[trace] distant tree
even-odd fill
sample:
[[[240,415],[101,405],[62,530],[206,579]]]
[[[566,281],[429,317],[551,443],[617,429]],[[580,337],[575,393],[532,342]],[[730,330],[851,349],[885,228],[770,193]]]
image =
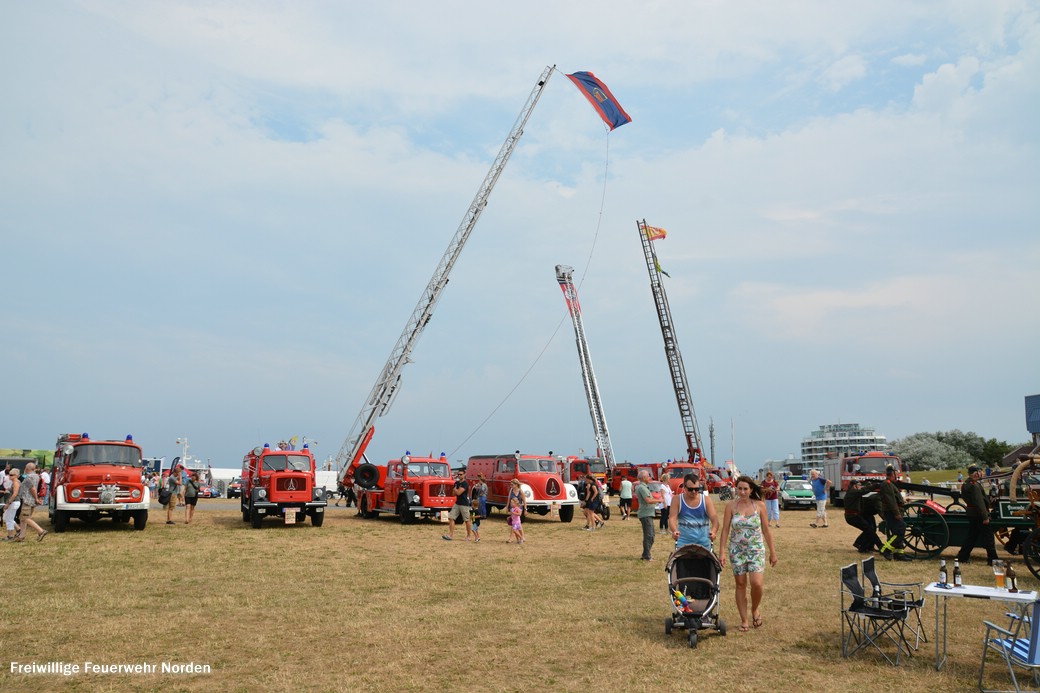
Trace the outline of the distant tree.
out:
[[[967,453],[937,439],[936,434],[928,433],[919,433],[894,441],[891,445],[891,450],[897,454],[911,471],[917,471],[955,469],[966,467],[973,463],[973,458]]]
[[[946,432],[926,433],[917,433],[895,441],[890,446],[911,469],[959,469],[973,464],[997,467],[1001,464],[1003,457],[1017,446],[991,438],[987,440],[972,432],[963,432],[957,428]]]

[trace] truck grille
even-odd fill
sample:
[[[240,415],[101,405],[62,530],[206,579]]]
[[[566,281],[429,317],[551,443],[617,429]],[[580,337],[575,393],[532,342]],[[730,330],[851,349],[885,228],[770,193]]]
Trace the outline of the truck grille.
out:
[[[93,487],[81,487],[82,495],[78,502],[98,503],[102,502],[101,496],[102,494],[100,487],[95,486]],[[131,495],[131,489],[123,487],[117,487],[112,500],[105,499],[105,503],[119,503],[136,502]]]
[[[454,484],[450,485],[446,483],[429,484],[429,495],[432,497],[446,497],[453,494]]]

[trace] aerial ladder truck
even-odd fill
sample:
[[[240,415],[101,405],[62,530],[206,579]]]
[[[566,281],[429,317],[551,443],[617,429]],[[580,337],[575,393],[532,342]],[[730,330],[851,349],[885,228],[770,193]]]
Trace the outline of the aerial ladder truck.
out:
[[[349,487],[356,478],[357,483],[366,488],[378,483],[378,471],[374,465],[362,464],[368,460],[364,453],[375,432],[375,420],[389,411],[401,384],[401,373],[423,330],[430,321],[437,302],[448,282],[450,273],[486,205],[493,188],[513,152],[555,66],[547,66],[539,78],[441,259],[404,328],[397,342],[337,455],[338,482]]]
[[[662,271],[653,244],[652,236],[656,230],[648,226],[644,220],[636,222],[649,275],[651,289],[663,337],[665,354],[673,384],[687,446],[689,464],[700,468],[703,476],[704,464],[702,456],[703,449],[686,373],[677,339],[666,293],[661,277]]]
[[[555,269],[558,282],[565,298],[575,331],[577,349],[582,372],[582,376],[594,430],[598,456],[604,461],[607,475],[611,474],[615,465],[615,461],[604,411],[588,348],[577,291],[573,283],[573,268],[558,264]]]

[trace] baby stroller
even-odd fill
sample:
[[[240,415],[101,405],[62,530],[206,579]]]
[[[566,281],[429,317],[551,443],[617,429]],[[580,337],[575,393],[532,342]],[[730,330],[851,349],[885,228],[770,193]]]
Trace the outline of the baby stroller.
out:
[[[689,647],[697,647],[698,630],[713,628],[726,636],[726,624],[718,615],[719,587],[721,564],[713,552],[701,546],[690,544],[677,549],[669,557],[665,566],[669,599],[672,612],[665,620],[665,632],[670,635],[674,627],[688,630]]]

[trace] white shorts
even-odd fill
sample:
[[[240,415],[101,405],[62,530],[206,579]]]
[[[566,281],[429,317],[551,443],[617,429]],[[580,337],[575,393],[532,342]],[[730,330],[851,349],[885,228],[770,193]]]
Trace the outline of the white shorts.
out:
[[[16,528],[15,516],[21,503],[20,501],[16,500],[11,502],[3,514],[3,520],[8,531],[14,531]]]
[[[822,500],[816,500],[817,515],[821,516],[826,514],[827,500],[826,499]]]

